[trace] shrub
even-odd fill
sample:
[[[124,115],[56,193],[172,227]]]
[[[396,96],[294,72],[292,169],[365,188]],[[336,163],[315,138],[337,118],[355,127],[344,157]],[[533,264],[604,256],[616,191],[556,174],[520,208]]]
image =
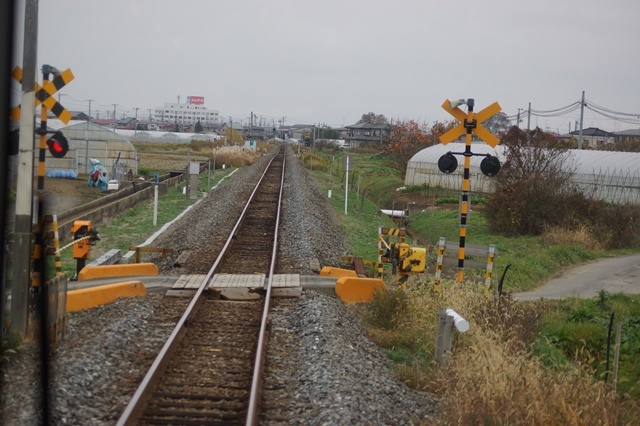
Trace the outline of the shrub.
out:
[[[226,166],[239,167],[253,164],[257,160],[258,156],[253,150],[247,148],[235,146],[227,146],[225,147],[215,149],[215,163],[213,155],[209,160],[216,165],[216,168],[220,168],[224,163]]]
[[[540,235],[548,227],[573,225],[586,200],[571,181],[571,173],[564,171],[562,165],[566,157],[566,151],[554,146],[554,138],[539,131],[534,143],[530,145],[526,133],[514,126],[507,133],[502,140],[506,147],[506,159],[500,172],[496,177],[496,190],[490,197],[487,206],[488,224],[491,230],[506,235]]]
[[[386,329],[395,329],[405,321],[408,310],[408,297],[405,291],[401,289],[396,289],[383,292],[375,292],[373,300],[369,306],[367,318],[368,322],[375,327]]]
[[[143,166],[139,166],[138,169],[138,175],[148,177],[150,177],[152,174],[151,170],[148,168]]]
[[[189,144],[191,151],[196,152],[207,151],[211,151],[212,150],[214,146],[214,142],[210,141],[196,140],[192,140]]]
[[[602,242],[609,249],[615,249],[637,247],[640,243],[640,210],[637,205],[626,204],[614,205],[606,205],[600,202],[599,209],[593,209],[594,210],[591,214],[595,217],[593,220],[593,232],[596,238]]]
[[[572,229],[558,226],[549,228],[545,230],[541,238],[542,242],[547,245],[576,245],[589,250],[601,250],[605,248],[603,242],[597,238],[594,234],[586,225],[582,224]]]

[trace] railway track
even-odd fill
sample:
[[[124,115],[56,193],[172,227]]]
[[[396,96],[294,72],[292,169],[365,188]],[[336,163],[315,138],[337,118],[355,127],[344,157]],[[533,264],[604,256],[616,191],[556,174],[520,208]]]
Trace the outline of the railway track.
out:
[[[276,264],[277,244],[285,166],[284,147],[268,165],[214,264],[206,275],[192,300],[120,418],[117,425],[220,424],[256,424],[258,413],[266,348],[268,319],[271,302],[271,284]],[[236,273],[264,273],[268,277],[265,296],[258,301],[234,302],[209,299],[203,290],[217,272]]]

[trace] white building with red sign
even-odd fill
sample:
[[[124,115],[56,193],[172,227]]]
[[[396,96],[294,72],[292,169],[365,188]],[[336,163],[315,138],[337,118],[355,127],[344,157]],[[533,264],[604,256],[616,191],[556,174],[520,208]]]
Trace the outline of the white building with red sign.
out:
[[[207,109],[204,104],[204,97],[200,96],[187,96],[187,103],[181,103],[178,97],[178,103],[165,103],[164,106],[155,108],[154,119],[156,123],[176,123],[181,126],[187,126],[194,125],[199,121],[203,127],[220,123],[219,110]]]

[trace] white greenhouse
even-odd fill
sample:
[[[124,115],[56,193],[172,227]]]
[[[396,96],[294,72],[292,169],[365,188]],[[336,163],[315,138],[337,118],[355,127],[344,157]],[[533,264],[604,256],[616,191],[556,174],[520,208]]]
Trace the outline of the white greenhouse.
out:
[[[573,172],[573,179],[585,193],[599,199],[617,203],[629,203],[640,204],[640,153],[585,150],[569,150],[569,158],[563,165],[568,172]],[[461,189],[464,159],[463,155],[457,155],[458,167],[453,174],[445,174],[438,169],[438,161],[441,156],[449,152],[464,153],[465,143],[452,143],[445,145],[439,144],[419,151],[408,162],[404,185],[423,185],[453,189]],[[470,175],[470,191],[483,193],[492,192],[494,178],[485,176],[480,170],[480,163],[484,157],[475,156],[471,158]],[[472,151],[475,153],[495,155],[503,164],[505,146],[499,145],[494,148],[481,142],[472,144]]]
[[[137,175],[137,152],[131,143],[125,138],[115,133],[112,129],[84,121],[73,120],[66,124],[56,119],[49,119],[46,126],[51,130],[60,130],[69,142],[69,151],[64,158],[51,157],[47,149],[46,164],[47,175],[52,175],[58,172],[73,172],[77,175],[90,172],[92,159],[98,160],[106,168],[112,172],[111,179],[124,180],[123,176],[131,170],[133,174]],[[37,152],[34,164],[37,168]]]
[[[193,141],[201,141],[210,142],[215,141],[221,138],[220,136],[211,134],[191,133],[166,132],[160,131],[134,130],[122,129],[116,129],[115,132],[121,136],[132,142],[158,142],[181,143],[189,143]]]

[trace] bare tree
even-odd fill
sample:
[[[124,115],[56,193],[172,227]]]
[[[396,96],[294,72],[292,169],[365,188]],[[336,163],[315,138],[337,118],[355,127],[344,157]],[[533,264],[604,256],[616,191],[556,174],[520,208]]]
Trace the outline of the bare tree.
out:
[[[358,124],[361,123],[367,123],[371,124],[376,125],[388,124],[388,119],[382,114],[375,114],[374,112],[370,112],[366,114],[363,114],[361,118],[358,122]]]
[[[577,211],[585,207],[586,199],[572,181],[572,173],[563,166],[567,159],[567,150],[559,147],[554,137],[536,128],[528,138],[526,132],[513,125],[503,137],[501,142],[506,148],[505,154],[506,159],[499,174],[495,178],[495,192],[488,198],[487,213],[489,225],[494,231],[509,235],[540,235],[548,226],[571,226],[578,217]]]
[[[482,124],[486,129],[495,134],[501,134],[507,131],[511,124],[511,122],[507,115],[503,112],[500,112],[485,120]]]

